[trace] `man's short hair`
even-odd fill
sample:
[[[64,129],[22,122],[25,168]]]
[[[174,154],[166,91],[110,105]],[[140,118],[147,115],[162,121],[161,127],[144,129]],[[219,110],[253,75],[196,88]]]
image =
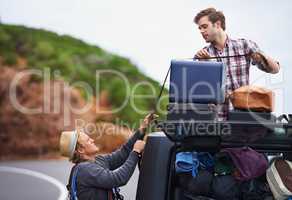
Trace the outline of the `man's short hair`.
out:
[[[218,21],[222,22],[221,23],[221,26],[224,31],[226,27],[225,24],[225,17],[223,13],[224,12],[218,11],[214,8],[208,8],[203,10],[202,10],[195,16],[194,21],[197,25],[198,23],[198,22],[202,17],[207,16],[208,16],[208,18],[213,24]]]

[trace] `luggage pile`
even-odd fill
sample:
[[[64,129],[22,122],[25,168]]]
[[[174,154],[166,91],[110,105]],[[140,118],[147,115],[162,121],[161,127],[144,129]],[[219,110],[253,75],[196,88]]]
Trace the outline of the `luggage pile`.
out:
[[[235,148],[223,149],[219,152],[213,155],[206,152],[180,152],[176,154],[176,163],[175,161],[176,176],[175,181],[178,187],[182,188],[185,199],[195,199],[238,200],[270,200],[274,199],[279,200],[285,200],[292,196],[292,162],[284,160],[280,158],[269,162],[268,158],[265,155],[247,147]]]
[[[183,189],[185,199],[248,200],[266,200],[271,199],[282,200],[292,198],[292,163],[284,158],[279,158],[275,160],[269,160],[267,154],[261,153],[247,146],[227,148],[220,148],[219,151],[208,152],[188,151],[181,151],[176,154],[175,168],[176,172],[176,184]],[[225,67],[223,63],[217,62],[201,62],[178,60],[173,60],[171,66],[169,97],[169,103],[166,124],[175,124],[175,128],[170,131],[164,128],[164,131],[170,139],[183,145],[189,143],[186,135],[200,137],[188,130],[183,132],[180,127],[183,123],[190,123],[195,124],[199,121],[204,120],[214,124],[220,124],[217,119],[216,106],[226,101],[225,92]],[[239,141],[243,144],[247,144],[258,140],[265,137],[270,134],[274,134],[274,129],[272,125],[276,123],[276,118],[272,113],[274,106],[274,95],[272,91],[263,88],[252,86],[245,86],[234,91],[230,96],[230,100],[235,110],[229,111],[228,121],[232,126],[232,132],[231,136],[219,137],[220,142],[224,140],[232,144]],[[170,137],[173,135],[177,137]]]

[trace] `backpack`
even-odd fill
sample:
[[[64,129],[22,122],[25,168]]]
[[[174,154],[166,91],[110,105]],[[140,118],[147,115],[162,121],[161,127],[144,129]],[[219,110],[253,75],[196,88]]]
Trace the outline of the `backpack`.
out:
[[[264,174],[266,171],[268,167],[268,161],[264,154],[258,152],[249,147],[241,147],[237,148],[227,148],[222,150],[222,152],[227,152],[230,156],[235,166],[238,171],[238,174],[234,178],[240,181],[246,181],[260,176]]]

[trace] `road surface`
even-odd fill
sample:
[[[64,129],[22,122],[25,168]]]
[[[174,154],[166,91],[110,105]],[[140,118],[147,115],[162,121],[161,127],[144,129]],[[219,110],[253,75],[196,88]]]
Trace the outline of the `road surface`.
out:
[[[0,162],[0,200],[63,200],[66,195],[66,190],[65,188],[72,164],[65,160],[47,160],[43,161],[5,161]],[[134,200],[135,198],[138,179],[138,170],[136,169],[133,176],[130,180],[127,185],[121,188],[121,193],[125,196],[125,200]]]

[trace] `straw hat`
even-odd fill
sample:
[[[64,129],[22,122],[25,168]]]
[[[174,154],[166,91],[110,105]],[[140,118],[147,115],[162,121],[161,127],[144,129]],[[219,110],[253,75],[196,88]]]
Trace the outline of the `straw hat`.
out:
[[[64,131],[61,133],[60,142],[60,149],[61,155],[70,158],[68,159],[72,159],[76,147],[79,134],[79,131],[75,130],[71,131]]]

